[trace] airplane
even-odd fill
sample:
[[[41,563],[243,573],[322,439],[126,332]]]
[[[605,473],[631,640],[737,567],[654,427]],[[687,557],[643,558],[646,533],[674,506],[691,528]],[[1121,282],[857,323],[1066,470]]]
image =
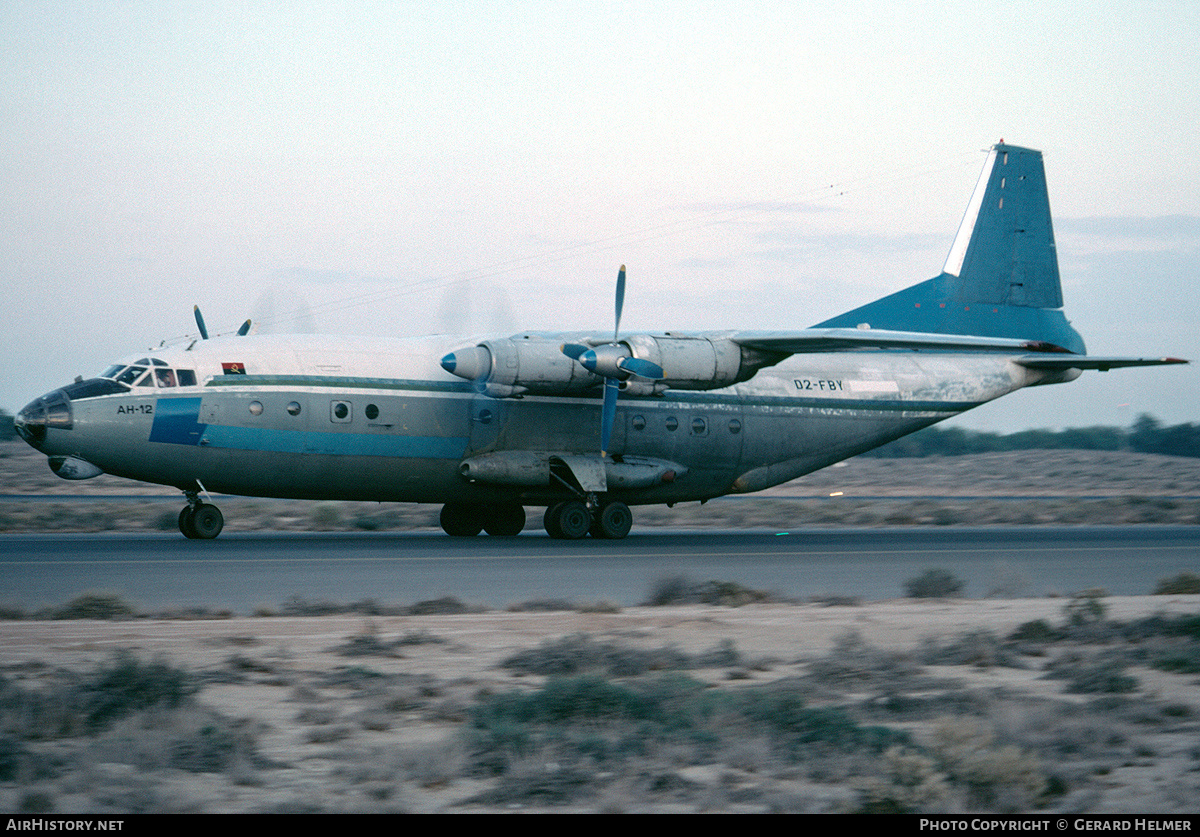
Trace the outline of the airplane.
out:
[[[16,429],[61,478],[77,480],[106,474],[176,487],[186,496],[178,527],[188,539],[215,539],[225,523],[209,492],[260,497],[441,503],[440,525],[450,536],[515,536],[525,528],[527,506],[544,507],[543,528],[554,538],[624,539],[632,526],[631,506],[696,501],[767,489],[863,452],[1022,388],[1071,381],[1087,370],[1186,363],[1178,358],[1093,357],[1065,316],[1042,154],[1001,141],[991,148],[941,274],[806,329],[620,335],[626,269],[618,272],[614,332],[552,334],[531,332],[469,341],[444,336],[410,339],[249,335],[249,320],[236,335],[210,338],[197,307],[198,338],[136,354],[34,400],[15,417]]]

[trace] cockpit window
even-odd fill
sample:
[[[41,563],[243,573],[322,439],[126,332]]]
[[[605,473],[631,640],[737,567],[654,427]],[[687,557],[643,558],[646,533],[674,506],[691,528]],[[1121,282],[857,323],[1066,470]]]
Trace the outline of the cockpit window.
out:
[[[129,385],[133,385],[133,382],[147,370],[144,366],[131,366],[120,372],[115,379],[119,382]]]
[[[129,386],[156,386],[163,388],[195,386],[197,381],[194,369],[172,369],[163,361],[156,359],[140,359],[136,365],[128,366],[117,364],[106,368],[98,377],[114,380]],[[146,375],[146,364],[153,364],[153,371]]]

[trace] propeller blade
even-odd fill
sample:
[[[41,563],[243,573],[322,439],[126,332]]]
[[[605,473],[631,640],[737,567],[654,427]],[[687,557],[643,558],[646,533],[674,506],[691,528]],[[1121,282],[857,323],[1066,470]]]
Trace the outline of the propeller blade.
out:
[[[207,340],[209,337],[204,320],[198,305],[194,306],[194,316],[201,335],[202,339]]]
[[[247,319],[242,325],[237,332],[237,336],[246,336],[249,332],[251,328],[252,324],[252,319]]]
[[[615,321],[613,343],[617,342],[619,338],[619,328],[623,307],[626,279],[626,270],[625,265],[621,265],[618,275],[616,291],[615,310]]]
[[[618,359],[617,366],[621,369],[641,377],[657,380],[664,378],[665,374],[664,370],[658,365],[650,361],[644,359],[633,357]]]
[[[616,407],[620,384],[616,379],[609,378],[605,380],[601,421],[601,450],[602,458],[606,456],[616,416]]]
[[[588,346],[579,344],[565,344],[560,348],[563,354],[575,360],[579,360],[581,356],[592,348]]]

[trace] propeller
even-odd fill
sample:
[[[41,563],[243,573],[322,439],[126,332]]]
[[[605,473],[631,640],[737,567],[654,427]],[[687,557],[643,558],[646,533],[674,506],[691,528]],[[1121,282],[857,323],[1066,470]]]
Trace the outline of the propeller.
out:
[[[619,343],[619,331],[624,299],[626,279],[626,267],[622,265],[618,274],[615,299],[615,316],[614,335],[611,343],[594,346],[579,344],[564,344],[561,351],[584,366],[587,370],[604,378],[603,403],[601,417],[601,455],[606,458],[615,419],[616,405],[621,382],[632,375],[656,380],[664,378],[664,370],[655,363],[644,359],[633,357],[629,348]]]
[[[207,340],[209,336],[204,319],[198,305],[194,305],[194,316],[202,339]],[[237,336],[245,336],[250,332],[252,325],[252,319],[247,319],[237,331]]]

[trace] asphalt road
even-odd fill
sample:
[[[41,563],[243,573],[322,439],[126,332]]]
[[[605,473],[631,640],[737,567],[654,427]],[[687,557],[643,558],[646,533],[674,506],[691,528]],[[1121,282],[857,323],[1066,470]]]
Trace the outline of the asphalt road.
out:
[[[385,604],[405,604],[446,595],[494,607],[547,598],[637,604],[645,599],[654,581],[673,575],[730,581],[791,596],[840,595],[877,599],[902,596],[904,582],[931,567],[944,567],[966,582],[965,595],[985,596],[998,587],[1011,594],[1038,596],[1100,587],[1115,595],[1147,594],[1159,580],[1185,571],[1200,572],[1200,526],[1139,526],[1131,527],[1020,527],[754,531],[636,531],[624,541],[559,541],[532,532],[512,539],[453,539],[433,533],[225,534],[211,542],[189,541],[176,534],[139,533],[0,535],[0,604],[30,609],[60,604],[85,591],[114,591],[143,611],[197,605],[249,613],[259,606],[276,608],[291,596],[342,603],[372,599]]]

